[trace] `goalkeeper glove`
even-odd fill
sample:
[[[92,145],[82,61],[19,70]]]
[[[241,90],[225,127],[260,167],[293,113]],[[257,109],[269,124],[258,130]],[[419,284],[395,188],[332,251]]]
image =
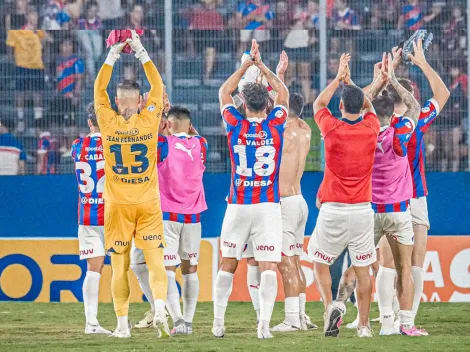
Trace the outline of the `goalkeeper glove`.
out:
[[[140,60],[142,64],[144,64],[149,61],[150,61],[150,58],[146,50],[142,44],[139,36],[136,32],[135,30],[131,30],[132,35],[132,39],[129,39],[125,42],[127,42],[135,53],[135,57],[139,59]]]
[[[120,58],[120,54],[125,46],[128,44],[126,43],[118,43],[114,45],[112,45],[110,50],[109,52],[106,60],[105,63],[111,66],[113,66],[118,59]]]

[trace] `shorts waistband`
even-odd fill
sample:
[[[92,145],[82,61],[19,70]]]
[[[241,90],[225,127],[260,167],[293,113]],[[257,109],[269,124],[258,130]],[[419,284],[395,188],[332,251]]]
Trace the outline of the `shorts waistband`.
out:
[[[364,203],[352,204],[342,203],[326,202],[328,203],[323,203],[320,209],[321,210],[331,210],[337,212],[343,212],[347,213],[348,212],[365,212],[372,211],[371,203]]]
[[[287,196],[281,197],[281,202],[284,201],[294,200],[299,199],[304,199],[303,195],[302,194],[298,194],[298,195]]]

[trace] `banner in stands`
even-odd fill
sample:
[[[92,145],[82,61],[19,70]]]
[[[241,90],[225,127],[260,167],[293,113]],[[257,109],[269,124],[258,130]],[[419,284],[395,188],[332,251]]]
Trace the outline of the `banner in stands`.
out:
[[[86,262],[78,260],[78,240],[68,239],[2,239],[0,243],[0,301],[70,302],[82,301],[82,285],[86,270]],[[444,302],[470,302],[470,236],[429,236],[428,249],[425,261],[425,283],[423,301]],[[219,238],[207,238],[202,241],[199,266],[200,290],[199,301],[211,301],[213,285],[218,268]],[[246,283],[246,262],[244,259],[236,272],[231,301],[249,301],[250,299]],[[305,253],[301,259],[307,282],[307,300],[319,301],[319,294],[315,287],[313,276],[313,265]],[[111,267],[107,257],[100,285],[100,302],[111,302],[110,282],[111,278]],[[141,302],[143,297],[135,276],[131,273],[131,302]],[[277,299],[283,300],[283,289],[279,287]],[[179,285],[183,282],[179,271],[176,279]],[[307,248],[308,237],[303,248]]]

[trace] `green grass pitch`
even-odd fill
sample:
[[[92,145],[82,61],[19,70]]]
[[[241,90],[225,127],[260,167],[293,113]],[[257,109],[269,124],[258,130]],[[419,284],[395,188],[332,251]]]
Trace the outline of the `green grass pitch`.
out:
[[[408,337],[400,336],[382,337],[378,336],[378,323],[372,325],[375,335],[373,339],[359,339],[354,337],[354,332],[343,326],[339,338],[326,338],[322,336],[322,303],[308,303],[307,310],[313,321],[321,327],[316,331],[275,334],[275,338],[270,340],[257,340],[256,335],[256,319],[251,303],[229,302],[226,319],[226,336],[221,339],[214,338],[211,333],[212,319],[212,303],[199,303],[193,327],[193,334],[188,336],[179,336],[165,340],[157,340],[153,328],[142,330],[133,329],[131,339],[116,339],[104,336],[87,336],[83,334],[84,326],[83,305],[74,303],[24,303],[2,302],[0,306],[0,351],[148,351],[152,350],[159,351],[191,352],[196,351],[283,351],[287,352],[310,351],[391,351],[399,352],[432,351],[470,351],[470,304],[444,303],[423,303],[420,309],[418,323],[428,329],[429,337]],[[113,329],[116,323],[112,304],[99,304],[99,319],[103,327]],[[131,304],[130,317],[134,323],[141,319],[148,307],[145,303]],[[272,324],[281,323],[283,316],[283,303],[276,303]],[[345,323],[351,322],[355,318],[356,310],[349,304]],[[372,317],[377,317],[377,305],[373,304]]]

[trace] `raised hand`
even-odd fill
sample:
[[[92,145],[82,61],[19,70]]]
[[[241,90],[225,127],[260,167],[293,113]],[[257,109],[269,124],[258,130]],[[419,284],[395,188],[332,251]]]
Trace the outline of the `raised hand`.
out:
[[[163,112],[166,114],[170,110],[171,106],[169,99],[169,97],[166,90],[166,86],[164,86],[163,97],[163,108],[164,106]]]
[[[396,80],[395,71],[393,64],[393,59],[392,54],[389,53],[387,57],[387,68],[386,73],[387,77],[390,82]]]
[[[169,128],[170,122],[168,120],[164,119],[162,119],[160,123],[159,130],[158,134],[159,133],[161,135],[169,135]]]
[[[281,75],[285,73],[287,69],[288,65],[288,57],[287,53],[283,50],[280,56],[280,59],[276,69],[276,73],[277,75]]]
[[[422,43],[422,39],[419,39],[417,44],[413,41],[414,54],[408,54],[408,58],[412,61],[412,63],[418,66],[418,67],[422,66],[427,63],[424,53],[424,51]]]
[[[254,38],[252,41],[252,46],[250,52],[250,54],[255,65],[257,65],[262,64],[261,55],[259,51],[259,46],[256,40]]]
[[[401,64],[402,60],[402,49],[397,47],[394,47],[393,49],[392,47],[393,65],[394,69],[397,69],[400,64]]]
[[[336,78],[336,79],[340,81],[344,81],[347,76],[349,68],[349,62],[351,58],[350,54],[348,53],[343,53],[340,58],[340,61],[338,71]]]

